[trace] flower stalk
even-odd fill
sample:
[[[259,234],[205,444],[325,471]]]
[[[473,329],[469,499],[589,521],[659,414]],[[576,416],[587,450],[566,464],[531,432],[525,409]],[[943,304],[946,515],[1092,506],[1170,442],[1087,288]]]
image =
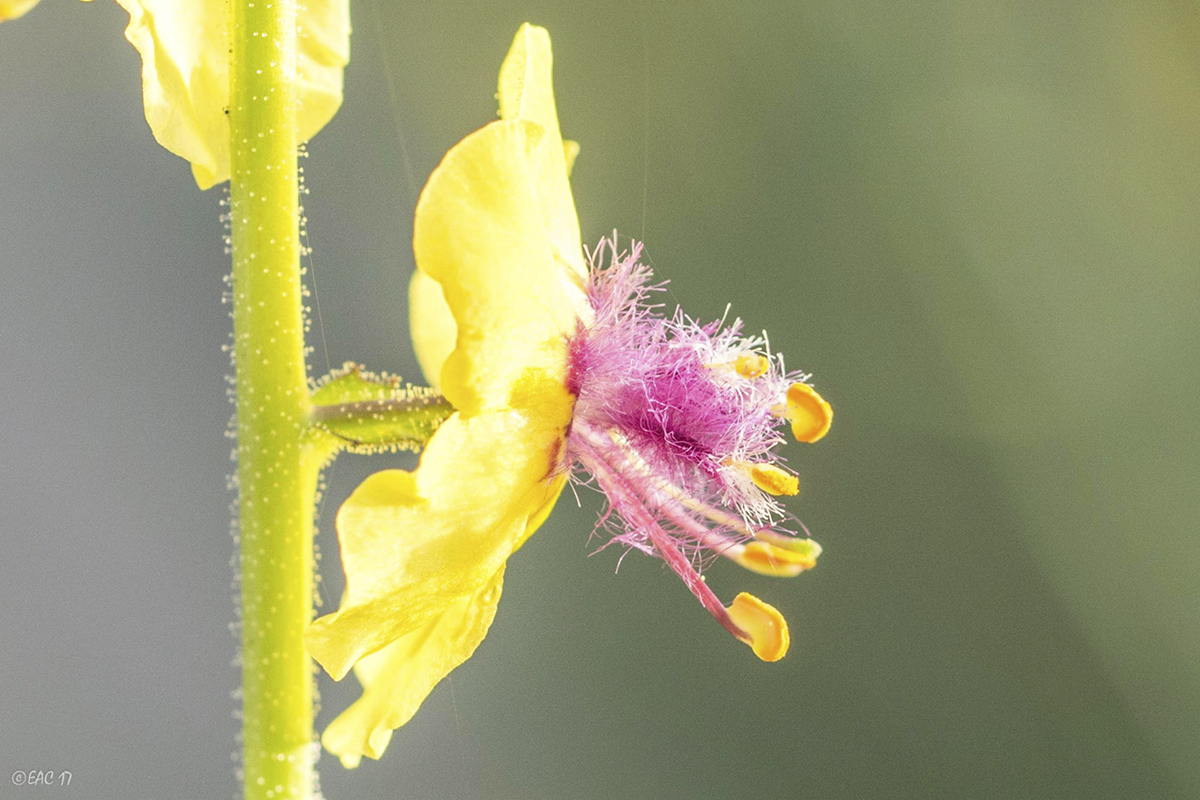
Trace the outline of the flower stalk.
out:
[[[301,291],[296,106],[296,2],[237,0],[231,6],[231,205],[239,495],[243,697],[243,778],[246,798],[310,798],[314,790],[313,670],[303,644],[303,633],[313,614],[313,503],[321,457],[303,445],[311,407],[304,356],[304,329]]]

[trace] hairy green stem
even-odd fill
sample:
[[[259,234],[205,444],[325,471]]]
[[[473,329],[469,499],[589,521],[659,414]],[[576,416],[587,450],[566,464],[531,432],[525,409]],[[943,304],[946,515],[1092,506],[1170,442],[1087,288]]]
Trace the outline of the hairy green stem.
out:
[[[311,407],[305,369],[300,264],[296,105],[296,0],[233,0],[231,24],[231,197],[235,354],[236,367],[242,640],[244,797],[249,798],[311,798],[314,784],[313,671],[301,639],[313,609],[313,502],[320,462],[303,444]]]

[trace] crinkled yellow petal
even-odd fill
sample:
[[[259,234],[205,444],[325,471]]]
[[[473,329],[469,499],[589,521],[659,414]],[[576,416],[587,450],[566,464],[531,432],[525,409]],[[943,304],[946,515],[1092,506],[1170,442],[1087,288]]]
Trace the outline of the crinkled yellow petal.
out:
[[[0,0],[0,22],[15,19],[25,14],[37,4],[38,0]]]
[[[313,622],[305,637],[310,653],[337,679],[358,662],[367,693],[325,735],[326,744],[350,763],[383,750],[393,728],[407,720],[439,678],[469,655],[484,634],[492,613],[481,599],[511,553],[542,523],[565,485],[562,450],[574,403],[566,388],[567,342],[588,307],[582,292],[582,249],[566,176],[569,148],[559,135],[550,92],[549,45],[543,30],[531,50],[519,39],[510,58],[529,64],[501,79],[503,96],[529,99],[528,110],[487,126],[454,146],[434,172],[417,203],[413,248],[420,273],[410,286],[413,333],[422,367],[458,411],[431,437],[416,471],[389,470],[369,477],[340,508],[337,524],[347,588],[340,609]]]
[[[410,329],[413,346],[417,359],[427,382],[435,389],[440,389],[440,376],[443,365],[455,346],[457,327],[440,285],[421,270],[413,272],[409,287]]]
[[[410,332],[416,357],[428,384],[436,389],[440,389],[440,373],[446,359],[454,348],[457,328],[452,314],[439,284],[417,269],[410,280],[409,295],[410,312],[409,316]],[[564,141],[564,149],[568,174],[579,151],[579,145],[572,141]]]
[[[203,190],[229,178],[229,71],[228,0],[117,0],[131,16],[125,34],[141,56],[145,115],[155,137],[165,148],[191,162],[196,182]],[[297,115],[301,140],[310,139],[330,120],[342,102],[342,71],[349,58],[349,0],[311,0],[301,5],[298,18]]]
[[[388,469],[363,481],[338,512],[337,527],[347,586],[340,609],[313,622],[305,637],[310,654],[336,679],[342,678],[357,661],[422,626],[462,598],[475,593],[493,577],[525,534],[530,519],[538,516],[561,486],[555,479],[570,406],[547,418],[540,404],[533,408],[518,404],[514,409],[484,412],[469,419],[455,413],[431,437],[415,472]],[[537,390],[553,392],[553,385]]]
[[[395,730],[408,722],[438,682],[469,657],[482,641],[495,615],[501,591],[503,572],[502,566],[491,579],[473,593],[453,601],[428,622],[403,636],[383,649],[360,660],[353,671],[363,686],[363,695],[328,726],[322,736],[323,745],[349,768],[356,767],[363,756],[379,759]]]
[[[541,239],[548,242],[551,260],[568,267],[577,284],[585,275],[577,219],[566,177],[580,148],[576,142],[562,140],[554,107],[549,36],[544,29],[526,24],[519,31],[501,70],[499,93],[502,119],[537,122],[547,140],[547,161],[536,169],[537,180],[530,186],[532,196],[514,196],[507,201],[521,204],[526,211],[537,209],[543,218]],[[443,291],[419,270],[410,283],[410,328],[417,357],[427,380],[435,387],[440,387],[442,367],[455,345],[457,328]],[[561,146],[561,159],[556,153],[554,142]]]
[[[414,226],[414,249],[418,268],[439,283],[456,323],[456,346],[443,365],[440,376],[441,391],[464,416],[512,405],[514,392],[549,405],[541,413],[557,419],[570,410],[570,399],[565,390],[567,339],[577,325],[576,309],[585,305],[581,292],[567,277],[551,245],[556,233],[549,227],[554,217],[546,213],[544,188],[561,170],[561,142],[551,144],[542,126],[524,121],[497,121],[472,134],[453,147],[433,173],[418,202]],[[547,391],[530,391],[542,385]]]
[[[552,78],[552,54],[549,33],[543,28],[525,23],[518,31],[500,70],[498,93],[501,120],[528,120],[536,123],[544,129],[551,142],[552,168],[538,188],[555,257],[564,265],[569,267],[581,283],[586,279],[586,267],[583,258],[578,220],[568,181],[569,172],[579,148],[575,142],[563,143],[555,105]]]

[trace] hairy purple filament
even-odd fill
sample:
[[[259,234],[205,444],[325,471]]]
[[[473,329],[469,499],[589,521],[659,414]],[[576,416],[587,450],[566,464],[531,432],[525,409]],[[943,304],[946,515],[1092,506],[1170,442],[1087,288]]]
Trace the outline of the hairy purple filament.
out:
[[[588,254],[591,265],[587,294],[595,319],[570,338],[568,388],[577,398],[567,445],[568,462],[578,464],[606,494],[610,507],[599,523],[613,534],[610,540],[663,558],[721,624],[741,639],[748,639],[700,576],[705,560],[741,543],[763,528],[773,528],[783,514],[779,504],[752,481],[747,466],[779,460],[770,452],[782,441],[780,408],[788,386],[808,376],[786,372],[781,356],[767,353],[764,338],[742,336],[741,322],[698,324],[677,310],[669,319],[660,315],[662,304],[653,301],[665,284],[651,284],[652,272],[640,262],[641,245],[635,242],[627,253],[618,252],[615,235]],[[764,360],[762,373],[747,377],[734,366],[748,353]]]

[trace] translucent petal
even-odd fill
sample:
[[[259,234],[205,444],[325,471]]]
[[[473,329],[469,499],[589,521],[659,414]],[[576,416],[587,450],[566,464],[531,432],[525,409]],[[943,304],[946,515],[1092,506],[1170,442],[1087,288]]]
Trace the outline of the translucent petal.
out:
[[[485,412],[469,419],[455,414],[432,437],[415,472],[392,469],[374,474],[361,484],[338,512],[337,527],[347,586],[340,610],[315,620],[305,637],[309,651],[336,680],[344,676],[355,662],[427,623],[462,598],[475,593],[494,576],[526,533],[530,519],[538,516],[561,487],[559,458],[569,412],[548,418],[541,406],[520,403],[512,410]]]
[[[457,330],[455,321],[439,284],[418,269],[413,274],[409,285],[410,323],[410,332],[416,357],[428,384],[436,389],[440,388],[440,374],[446,359],[454,348]],[[565,141],[566,167],[569,173],[580,146],[572,141]]]
[[[534,511],[527,520],[524,532],[519,536],[514,548],[514,552],[522,546],[527,540],[547,519],[567,483],[568,474],[564,471],[550,483],[547,490],[546,499],[542,506]]]
[[[501,120],[530,120],[542,127],[550,139],[552,168],[547,172],[547,177],[538,188],[555,257],[572,270],[581,282],[586,279],[586,266],[583,259],[578,219],[568,181],[569,170],[578,152],[578,146],[575,142],[563,143],[555,105],[552,78],[552,50],[548,32],[543,28],[525,23],[518,31],[500,71],[498,91]]]
[[[564,151],[565,167],[569,177],[581,148],[577,142],[570,140],[564,140]]]
[[[15,19],[27,13],[31,8],[37,4],[38,0],[0,0],[0,22]]]
[[[155,137],[165,148],[191,162],[196,182],[203,190],[229,178],[229,129],[226,111],[229,104],[228,0],[117,0],[131,16],[125,34],[141,56],[145,115]],[[311,138],[332,118],[342,100],[342,71],[349,58],[349,0],[311,0],[300,7],[298,22],[298,122],[301,141]]]
[[[440,376],[443,365],[455,346],[457,327],[440,285],[423,272],[417,269],[412,276],[409,287],[410,321],[410,331],[416,357],[428,384],[435,389],[440,389]]]
[[[474,593],[455,600],[424,625],[411,631],[383,649],[360,660],[353,671],[363,686],[363,695],[328,726],[322,737],[323,745],[349,768],[356,767],[363,756],[379,759],[395,730],[408,722],[438,682],[471,655],[483,639],[495,615],[501,591],[503,572],[502,568]]]
[[[522,29],[532,34],[530,47],[519,35],[502,77],[502,105],[517,102],[513,114],[474,133],[452,148],[431,176],[417,204],[413,243],[419,272],[410,286],[412,334],[422,367],[458,411],[432,437],[415,472],[389,470],[369,477],[340,509],[337,522],[347,588],[340,610],[315,621],[305,637],[310,653],[337,679],[358,662],[365,696],[326,732],[325,743],[348,763],[383,750],[393,728],[405,723],[440,677],[471,654],[494,614],[481,599],[509,556],[542,523],[565,485],[564,444],[574,402],[566,388],[567,340],[588,308],[582,288],[584,271],[577,222],[567,180],[567,163],[577,149],[561,141],[550,92],[549,43],[541,29]]]
[[[524,121],[497,121],[472,134],[453,147],[433,173],[417,204],[413,245],[418,267],[440,284],[457,326],[456,346],[443,365],[440,377],[441,391],[464,416],[511,405],[514,392],[524,395],[527,402],[537,396],[548,405],[544,413],[555,419],[569,411],[570,399],[565,390],[567,339],[577,325],[576,310],[585,302],[579,290],[569,281],[551,247],[553,215],[544,213],[545,185],[561,167],[562,150],[560,142],[551,147],[543,127]],[[534,386],[546,387],[544,392],[530,392]]]

